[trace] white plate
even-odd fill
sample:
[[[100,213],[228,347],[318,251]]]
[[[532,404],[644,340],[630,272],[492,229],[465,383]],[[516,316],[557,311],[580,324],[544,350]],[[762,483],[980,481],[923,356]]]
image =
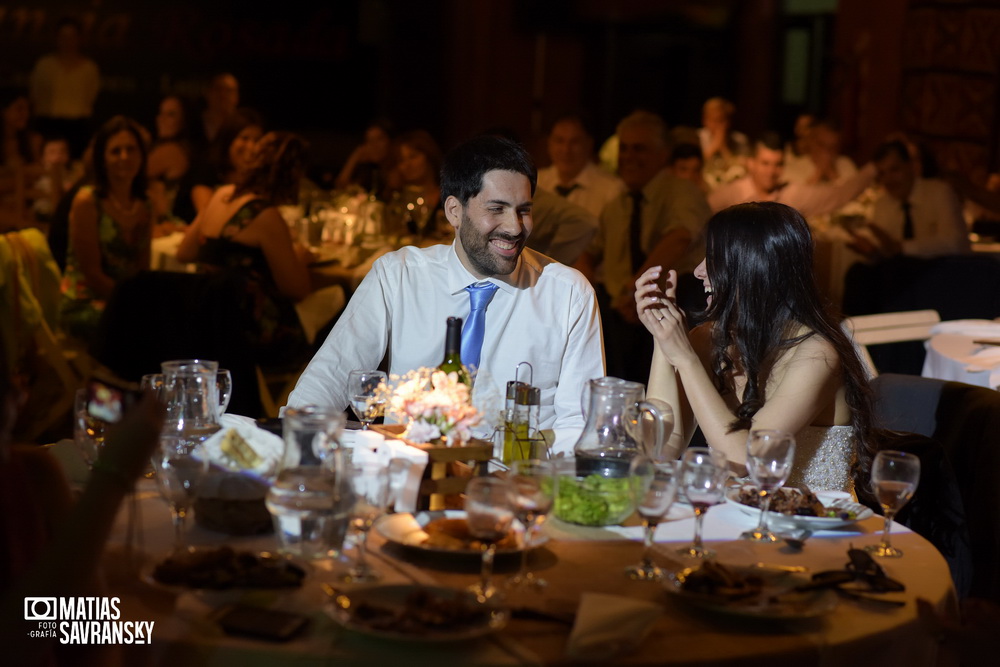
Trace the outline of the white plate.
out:
[[[814,532],[824,530],[834,529],[854,524],[874,516],[874,512],[870,508],[843,497],[835,492],[821,492],[815,492],[818,499],[828,508],[844,512],[854,512],[854,518],[842,517],[819,517],[784,514],[772,511],[768,511],[768,526],[780,528],[804,528]],[[756,520],[760,514],[760,509],[741,503],[737,499],[741,489],[746,487],[734,486],[729,488],[726,493],[726,500],[736,506],[740,511]],[[801,493],[798,489],[783,487],[787,491]],[[752,484],[746,486],[754,489]]]
[[[381,585],[354,589],[345,594],[350,599],[350,606],[346,608],[330,603],[325,606],[326,613],[345,628],[377,638],[432,643],[466,640],[484,636],[503,628],[509,619],[509,610],[495,602],[479,602],[471,592],[441,587],[409,585]],[[459,600],[471,610],[471,619],[466,623],[455,623],[428,625],[417,623],[408,628],[405,621],[377,622],[364,616],[365,605],[392,613],[404,613],[407,598],[418,591],[425,591],[436,599]],[[392,628],[380,627],[387,623]]]
[[[480,550],[467,549],[463,550],[450,549],[424,544],[429,537],[424,527],[434,520],[439,518],[462,519],[466,518],[466,512],[459,510],[446,510],[442,511],[423,511],[416,514],[400,513],[384,516],[375,525],[375,530],[388,541],[398,545],[415,549],[428,553],[441,554],[481,556]],[[539,547],[548,541],[549,537],[536,531],[528,546],[529,550]],[[513,554],[521,551],[520,547],[497,549],[497,555]],[[514,529],[521,530],[520,523],[515,520]]]
[[[793,589],[796,585],[810,581],[807,575],[777,572],[761,568],[726,566],[740,574],[752,574],[762,578],[765,582],[761,593],[745,598],[731,599],[719,596],[685,591],[682,587],[686,576],[692,572],[693,567],[669,574],[665,581],[665,589],[673,596],[701,607],[726,614],[774,620],[794,620],[815,618],[831,612],[839,601],[834,590],[823,589],[800,592]]]

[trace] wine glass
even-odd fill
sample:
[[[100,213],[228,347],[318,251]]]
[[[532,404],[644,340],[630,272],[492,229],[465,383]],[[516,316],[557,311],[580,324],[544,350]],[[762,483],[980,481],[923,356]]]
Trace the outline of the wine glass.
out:
[[[777,542],[781,539],[769,530],[767,513],[772,497],[772,492],[781,488],[792,470],[795,447],[795,438],[788,433],[778,430],[759,429],[751,431],[747,440],[747,467],[750,477],[757,486],[761,510],[757,528],[741,533],[741,538],[761,542]]]
[[[630,465],[630,487],[636,507],[644,526],[644,552],[640,563],[625,568],[626,575],[632,580],[655,581],[662,579],[664,572],[653,563],[652,554],[655,530],[658,524],[667,514],[676,496],[678,481],[676,462],[655,462],[651,459],[641,455],[634,458]]]
[[[703,546],[702,540],[703,520],[708,508],[721,500],[724,494],[728,471],[726,457],[721,453],[707,448],[693,447],[687,449],[681,461],[679,488],[695,511],[695,528],[693,542],[690,546],[679,549],[678,554],[695,558],[710,558],[716,555],[714,551]]]
[[[552,508],[558,484],[554,462],[545,460],[530,459],[513,461],[508,473],[509,497],[515,517],[520,521],[524,528],[521,547],[521,562],[518,574],[506,581],[506,587],[531,586],[541,588],[547,585],[546,581],[530,572],[527,567],[527,558],[533,535]]]
[[[349,373],[348,382],[348,390],[352,409],[363,426],[363,430],[368,430],[370,425],[375,419],[383,414],[385,401],[377,394],[377,390],[385,384],[387,378],[386,373],[376,370],[353,370]]]
[[[190,440],[174,436],[161,436],[159,448],[153,454],[152,461],[156,474],[155,478],[160,494],[170,507],[175,531],[174,553],[179,553],[185,549],[185,528],[186,518],[195,500],[198,484],[209,468],[209,462],[200,445],[193,447]]]
[[[470,480],[466,488],[465,510],[470,534],[482,542],[481,581],[468,589],[481,601],[485,601],[496,595],[498,591],[492,582],[493,564],[496,551],[496,543],[507,535],[514,518],[514,509],[511,503],[510,483],[506,480],[492,477],[477,477]]]
[[[88,468],[92,467],[103,448],[107,423],[91,415],[88,409],[89,394],[87,388],[77,390],[75,395],[74,408],[74,442]]]
[[[918,485],[920,474],[920,459],[915,455],[893,450],[883,450],[875,456],[871,474],[872,484],[884,514],[884,526],[881,543],[867,546],[864,550],[875,556],[893,558],[902,556],[904,552],[890,545],[890,529],[893,517],[912,497]]]
[[[226,412],[231,398],[233,385],[231,374],[229,370],[220,368],[217,372],[216,379],[216,385],[219,393],[218,404],[218,415],[220,419]]]
[[[140,386],[141,389],[151,391],[161,402],[165,402],[165,378],[163,373],[144,374],[141,379]]]
[[[360,533],[360,539],[356,541],[357,557],[344,579],[353,583],[371,583],[381,579],[381,574],[373,569],[366,561],[367,538],[370,530],[374,523],[385,511],[388,499],[389,487],[389,476],[383,467],[376,465],[352,465],[348,472],[348,482],[354,498],[351,514],[353,527]]]

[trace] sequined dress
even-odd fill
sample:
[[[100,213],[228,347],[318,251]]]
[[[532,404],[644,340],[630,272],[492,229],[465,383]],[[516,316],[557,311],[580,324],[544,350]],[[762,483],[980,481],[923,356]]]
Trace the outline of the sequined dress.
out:
[[[850,473],[855,454],[853,427],[848,425],[838,426],[807,426],[796,434],[795,464],[786,485],[791,486],[804,481],[813,491],[830,490],[853,492],[853,482]]]

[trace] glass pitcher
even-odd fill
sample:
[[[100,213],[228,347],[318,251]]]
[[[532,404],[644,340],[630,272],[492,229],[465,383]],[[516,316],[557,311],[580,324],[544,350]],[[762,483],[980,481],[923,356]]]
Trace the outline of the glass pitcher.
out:
[[[219,394],[217,383],[218,362],[212,361],[189,359],[163,362],[161,367],[164,378],[163,395],[167,408],[164,430],[164,435],[178,436],[185,440],[190,448],[195,448],[220,429],[218,404]]]
[[[632,458],[637,454],[644,453],[657,460],[667,435],[663,424],[661,411],[653,404],[644,400],[645,389],[642,384],[611,377],[592,379],[584,387],[583,399],[586,406],[585,412],[586,424],[574,448],[579,467],[589,462],[597,473],[602,468],[627,469]],[[647,450],[642,437],[642,418],[645,413],[650,416],[654,434],[652,446]]]

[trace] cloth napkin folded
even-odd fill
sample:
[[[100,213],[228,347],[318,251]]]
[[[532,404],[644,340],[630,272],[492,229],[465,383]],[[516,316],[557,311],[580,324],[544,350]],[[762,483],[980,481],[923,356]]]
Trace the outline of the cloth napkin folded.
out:
[[[633,650],[643,641],[655,622],[663,612],[663,608],[656,603],[619,596],[590,592],[582,595],[575,622],[567,646],[567,655],[573,659],[592,662],[605,661],[622,652]]]
[[[376,433],[356,431],[345,431],[341,439],[341,444],[352,449],[352,463],[360,465],[374,465],[389,472],[390,478],[390,496],[396,512],[415,512],[418,498],[420,485],[428,460],[427,451],[411,446],[400,440],[386,439],[379,440],[380,436]]]

